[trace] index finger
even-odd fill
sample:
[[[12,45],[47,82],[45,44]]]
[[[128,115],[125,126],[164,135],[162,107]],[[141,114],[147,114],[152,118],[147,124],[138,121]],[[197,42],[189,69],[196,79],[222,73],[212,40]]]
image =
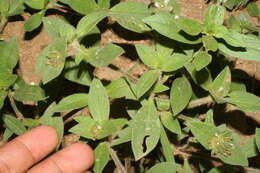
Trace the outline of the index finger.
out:
[[[41,126],[31,130],[24,134],[16,138],[1,148],[0,149],[0,172],[9,173],[21,173],[27,170],[33,165],[45,157],[49,153],[53,151],[58,143],[58,137],[56,131],[52,128],[48,126]]]

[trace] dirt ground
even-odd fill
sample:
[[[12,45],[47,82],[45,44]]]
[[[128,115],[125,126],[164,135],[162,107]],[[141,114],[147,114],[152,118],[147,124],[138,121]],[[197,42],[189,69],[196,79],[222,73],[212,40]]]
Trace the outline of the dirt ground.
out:
[[[19,67],[18,72],[27,83],[34,84],[40,84],[41,76],[35,70],[35,64],[38,56],[42,49],[52,41],[44,30],[37,31],[30,39],[27,35],[26,36],[23,28],[24,22],[29,16],[29,14],[26,14],[18,20],[13,21],[8,23],[3,33],[5,39],[9,39],[14,36],[18,37],[20,56]],[[260,89],[260,61],[254,61],[236,60],[234,64],[234,69],[239,69],[244,71],[249,75],[248,79],[252,84],[252,88],[248,88],[248,90],[255,93],[259,95],[260,92],[255,92]],[[181,4],[182,8],[182,15],[201,21],[203,20],[203,17],[208,5],[205,2],[205,0],[178,0]],[[137,39],[130,40],[122,37],[114,32],[113,29],[108,29],[102,33],[101,43],[111,42],[120,44],[125,45],[131,44],[142,43],[150,44],[151,40],[148,38],[143,40]],[[133,75],[137,76],[143,73],[147,68],[143,65],[142,65],[132,57],[120,56],[113,61],[113,65],[119,68],[123,71],[127,71],[137,64],[137,68],[133,71]],[[237,115],[230,118],[228,115],[229,112],[236,112],[236,109],[233,107],[227,107],[227,116],[226,120],[228,121],[231,119],[235,122],[239,122],[239,126],[243,126],[245,128],[250,128],[252,121],[259,125],[260,123],[260,112],[250,113],[246,113],[246,116],[240,116],[239,112],[237,112]],[[103,68],[99,68],[95,70],[95,75],[101,79],[110,80],[114,80],[122,76],[122,72],[115,71],[114,69],[107,67]],[[250,138],[251,134],[249,133],[247,134],[243,134],[243,138]],[[134,0],[137,1],[141,1],[147,3],[151,0]],[[235,125],[231,123],[230,126],[235,129],[238,129]],[[133,34],[132,32],[125,34]]]

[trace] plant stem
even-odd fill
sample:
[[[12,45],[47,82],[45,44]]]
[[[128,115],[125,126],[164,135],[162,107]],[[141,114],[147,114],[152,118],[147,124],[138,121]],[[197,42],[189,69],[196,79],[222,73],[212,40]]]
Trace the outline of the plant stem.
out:
[[[187,108],[190,109],[201,106],[207,104],[212,103],[213,102],[213,98],[212,100],[211,96],[207,96],[207,97],[202,98],[192,101],[188,104]]]
[[[109,150],[110,155],[116,166],[121,172],[122,173],[127,173],[126,169],[125,168],[118,157],[116,153],[112,148],[108,142]]]
[[[11,106],[15,113],[17,118],[20,119],[24,119],[24,117],[22,113],[21,113],[17,107],[13,98],[11,94],[9,92],[8,97],[10,101]]]

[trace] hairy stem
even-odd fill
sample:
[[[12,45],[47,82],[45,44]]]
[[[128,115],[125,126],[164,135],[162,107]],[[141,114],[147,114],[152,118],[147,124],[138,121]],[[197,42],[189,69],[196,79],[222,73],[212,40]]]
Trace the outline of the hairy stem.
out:
[[[192,101],[188,104],[187,108],[190,109],[201,106],[206,104],[213,103],[213,100],[211,96],[207,96],[207,97],[202,98]]]
[[[109,147],[109,151],[110,155],[116,166],[121,172],[122,173],[127,173],[126,169],[125,168],[118,157],[116,153],[108,143]]]
[[[9,92],[8,96],[11,106],[15,113],[17,118],[20,119],[24,119],[24,117],[22,113],[21,113],[17,107],[13,98],[11,94]]]

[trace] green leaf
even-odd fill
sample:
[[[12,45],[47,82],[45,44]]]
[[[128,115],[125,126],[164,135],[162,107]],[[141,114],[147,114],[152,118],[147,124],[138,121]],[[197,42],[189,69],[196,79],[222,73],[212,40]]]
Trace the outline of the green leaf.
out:
[[[138,2],[133,2],[129,1],[131,2],[123,2],[119,3],[113,7],[111,9],[110,13],[109,13],[111,17],[115,18],[120,25],[129,30],[140,33],[145,32],[150,30],[150,28],[143,23],[142,19],[150,15],[148,14],[150,13],[146,4]]]
[[[6,92],[8,91],[4,91],[0,90],[0,111],[4,104],[4,101],[8,93]]]
[[[25,9],[24,3],[23,0],[13,0],[11,4],[10,5],[9,10],[7,15],[8,17],[18,15],[23,13]],[[1,3],[0,5],[1,7]]]
[[[230,45],[236,47],[243,47],[255,49],[260,49],[260,39],[252,35],[248,35],[242,34],[238,32],[232,30],[222,35],[221,38],[222,38]]]
[[[175,79],[172,84],[170,95],[170,97],[171,105],[174,116],[178,115],[188,104],[192,95],[192,89],[190,84],[188,80],[184,77],[180,77],[180,78]]]
[[[206,114],[205,123],[212,124],[210,125],[215,125],[214,120],[214,113],[212,109],[208,110]]]
[[[160,127],[161,129],[160,121],[158,117],[158,113],[154,104],[152,101],[147,101],[141,108],[134,117],[132,122],[131,123],[132,133],[131,142],[132,150],[134,154],[135,160],[139,160],[140,159],[152,151],[156,146],[159,140],[160,136]],[[144,145],[146,149],[144,151]]]
[[[45,12],[41,11],[39,12],[34,14],[27,20],[26,21],[24,25],[24,29],[27,33],[28,32],[32,31],[37,28],[41,25],[43,16],[44,16]]]
[[[170,143],[166,133],[163,127],[161,129],[160,142],[162,146],[164,156],[166,161],[169,162],[175,163],[175,161],[173,153],[172,147]]]
[[[97,5],[95,1],[96,0],[63,0],[61,1],[67,4],[74,10],[79,13],[86,15],[96,10],[98,6]]]
[[[256,128],[255,137],[255,141],[259,152],[260,150],[260,128]]]
[[[100,80],[95,78],[92,82],[90,86],[90,88],[88,100],[89,108],[92,116],[94,120],[99,121],[108,120],[109,118],[110,107],[109,102],[108,96],[106,90],[102,84]]]
[[[50,117],[48,118],[43,119],[39,122],[43,125],[45,125],[53,127],[56,131],[58,135],[59,139],[59,144],[56,148],[57,150],[62,140],[64,132],[64,125],[63,118],[61,117]]]
[[[17,75],[15,75],[10,72],[9,71],[9,70],[4,69],[0,69],[0,91],[4,92],[16,81],[17,77]]]
[[[204,36],[203,35],[202,40],[203,44],[206,49],[206,50],[210,51],[214,51],[215,52],[218,48],[218,43],[216,39],[212,36],[208,35]]]
[[[3,139],[4,141],[8,141],[10,137],[11,138],[13,134],[13,132],[8,128],[6,128],[3,135]]]
[[[55,40],[58,39],[62,38],[66,40],[67,41],[71,41],[73,38],[75,34],[75,28],[66,21],[63,19],[55,17],[44,17],[43,20],[44,28],[47,32],[50,37]]]
[[[223,24],[225,15],[225,11],[226,11],[224,7],[220,5],[211,5],[208,9],[207,13],[206,13],[204,22],[208,27],[212,27],[213,26],[214,28],[214,25],[221,25]]]
[[[188,121],[187,125],[190,129],[195,138],[207,149],[210,149],[209,141],[211,140],[218,131],[218,130],[214,125],[201,122],[202,121]]]
[[[80,20],[77,26],[76,30],[77,38],[80,38],[86,35],[103,19],[107,16],[107,12],[103,11],[96,11],[98,12],[93,12],[87,15]],[[86,0],[85,2],[87,2]]]
[[[2,116],[2,119],[8,129],[9,129],[14,133],[17,135],[21,135],[26,132],[26,128],[25,127],[22,123],[21,120],[19,120],[13,116],[5,114],[5,115]]]
[[[161,162],[163,163],[159,163],[157,164],[147,171],[147,173],[156,173],[160,172],[167,173],[175,173],[177,168],[176,164],[175,164],[171,162]]]
[[[156,51],[156,50],[150,47],[145,45],[139,44],[140,45],[135,45],[139,56],[140,58],[144,63],[145,64],[152,68],[161,70],[162,71],[168,72],[177,70],[183,67],[185,63],[186,63],[192,59],[185,55],[184,54],[176,53],[172,55],[171,52],[160,51]]]
[[[36,71],[40,72],[42,76],[42,81],[44,85],[54,79],[60,75],[64,67],[65,61],[66,55],[67,57],[66,50],[66,42],[63,38],[55,40],[51,44],[42,51],[37,61],[36,67]]]
[[[94,139],[94,137],[91,130],[95,126],[96,122],[89,116],[78,116],[80,117],[76,117],[75,119],[78,123],[78,124],[74,126],[70,129],[69,128],[69,132],[71,132],[79,135],[88,139]]]
[[[172,113],[168,112],[161,112],[160,114],[160,118],[162,123],[164,126],[165,127],[170,131],[173,133],[181,135],[182,133],[180,125],[178,119],[175,117],[173,117]]]
[[[17,41],[16,37],[11,37],[13,38],[10,41],[6,42],[0,42],[0,69],[7,69],[11,71],[12,71],[14,67],[15,67],[17,63],[19,58],[19,54]]]
[[[39,121],[45,121],[46,119],[46,121],[53,116],[55,112],[56,104],[54,101],[53,103],[51,103],[40,118]]]
[[[257,148],[256,141],[256,136],[251,137],[248,141],[247,139],[247,142],[243,145],[241,147],[241,148],[246,155],[247,158],[254,157],[260,154],[259,153],[259,152]]]
[[[98,0],[97,2],[99,7],[102,8],[106,8],[107,10],[110,6],[110,1],[112,0]]]
[[[243,83],[232,82],[230,87],[230,91],[242,91],[246,92],[246,85]]]
[[[233,145],[228,155],[218,155],[219,158],[224,162],[228,164],[234,165],[247,166],[248,166],[248,162],[246,153],[245,153],[240,145],[240,139],[238,138],[233,135]]]
[[[193,171],[187,159],[184,159],[184,164],[182,170],[181,169],[180,173],[193,173]]]
[[[89,71],[88,72],[89,68],[85,63],[76,64],[74,61],[71,61],[67,60],[65,64],[64,77],[68,80],[85,86],[89,86],[92,80]]]
[[[182,33],[176,24],[175,19],[173,18],[177,17],[168,13],[160,13],[155,15],[147,17],[144,19],[143,20],[145,23],[149,25],[155,30],[161,34],[172,39],[183,43],[192,44],[197,44],[201,42],[201,39],[200,39],[196,37],[188,37]]]
[[[194,35],[193,36],[197,35],[201,33],[203,28],[202,29],[202,24],[201,24],[197,21],[189,18],[180,16],[181,17],[176,17],[176,23],[177,27],[185,32],[190,35]]]
[[[218,75],[214,80],[211,85],[211,89],[210,91],[214,98],[217,99],[217,100],[222,98],[223,97],[227,96],[230,90],[231,80],[231,74],[230,70],[228,66],[226,66]]]
[[[260,110],[260,104],[259,106],[260,98],[250,93],[242,91],[234,91],[227,95],[229,96],[225,98],[225,101],[236,106],[240,109],[246,112],[254,112]]]
[[[102,173],[102,172],[104,168],[108,162],[110,158],[109,157],[109,150],[107,144],[104,142],[100,143],[99,144],[95,149],[94,154],[95,152],[95,161],[93,169],[95,173]]]
[[[170,100],[165,98],[156,97],[155,99],[157,108],[159,111],[166,111],[170,109]]]
[[[45,6],[45,2],[46,4],[45,0],[25,0],[25,2],[24,0],[25,4],[34,9],[36,9],[40,10],[44,8]]]
[[[137,97],[138,98],[142,97],[154,84],[158,79],[159,75],[159,72],[156,70],[152,70],[145,72],[138,81],[134,89]]]
[[[186,70],[188,71],[192,78],[195,83],[203,88],[203,89],[208,90],[209,90],[211,83],[212,83],[212,79],[210,71],[206,68],[201,69],[203,70],[198,71],[196,70],[194,65],[191,63],[187,63],[185,66]]]
[[[117,98],[126,97],[128,99],[135,99],[135,96],[132,90],[125,79],[124,78],[120,78],[117,80],[113,81],[106,87],[107,91],[109,97],[113,99]]]
[[[78,93],[71,95],[64,98],[55,106],[54,111],[57,112],[63,112],[70,111],[76,109],[78,109],[84,107],[88,105],[88,94],[82,93]]]
[[[253,1],[249,3],[246,8],[248,13],[249,13],[250,16],[255,17],[259,16],[260,15],[260,11],[256,3],[257,2],[253,2]]]
[[[222,43],[218,43],[218,47],[220,51],[227,55],[231,57],[235,57],[246,60],[260,60],[260,51],[256,49],[248,48],[241,49],[237,49],[233,47],[232,49],[232,47],[228,47],[228,46]]]
[[[10,5],[9,0],[1,0],[0,3],[0,12],[3,17],[7,17],[7,15]]]
[[[124,52],[124,50],[120,47],[116,45],[111,43],[108,43],[101,47],[94,47],[87,49],[83,50],[84,52],[83,51],[84,56],[83,57],[85,61],[96,67],[101,67],[109,65],[112,61],[115,58],[123,54]]]
[[[123,143],[125,143],[131,141],[132,134],[132,130],[131,127],[127,127],[123,129],[117,132],[119,133],[117,134],[118,138],[114,139],[111,144],[111,146],[114,146],[119,145]]]
[[[41,87],[32,85],[29,85],[25,83],[23,85],[19,86],[19,88],[14,91],[14,96],[13,96],[15,100],[22,102],[26,102],[33,101],[37,102],[46,99],[45,92]]]
[[[194,58],[193,63],[197,71],[199,71],[208,65],[212,60],[212,56],[206,52],[202,51],[201,51],[197,53]]]
[[[159,93],[169,90],[169,87],[165,85],[158,83],[156,83],[153,88],[152,92],[155,93]]]

